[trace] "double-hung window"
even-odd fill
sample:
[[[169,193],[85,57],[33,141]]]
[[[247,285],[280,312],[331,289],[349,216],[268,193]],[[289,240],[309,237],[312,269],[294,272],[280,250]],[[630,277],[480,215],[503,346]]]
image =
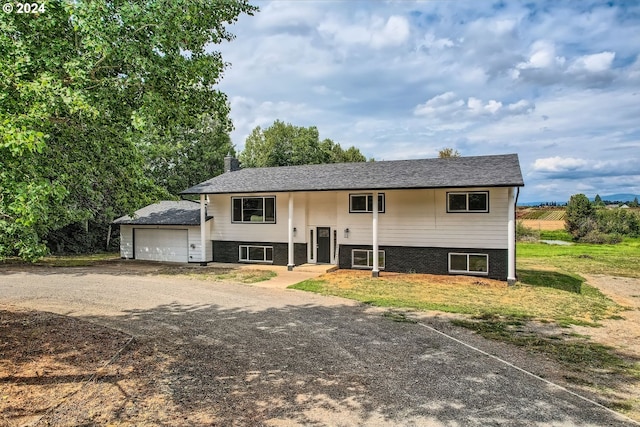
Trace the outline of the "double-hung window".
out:
[[[275,196],[264,196],[262,197],[232,197],[232,222],[237,223],[276,223],[275,206]]]
[[[350,213],[369,213],[373,212],[373,197],[372,193],[365,193],[361,194],[349,194],[349,201]],[[385,212],[385,193],[378,193],[378,212],[383,213]]]
[[[489,191],[479,191],[477,192],[451,192],[447,193],[447,212],[453,213],[462,212],[489,212]]]
[[[449,253],[449,272],[452,273],[480,274],[484,275],[488,273],[488,254],[464,253]]]

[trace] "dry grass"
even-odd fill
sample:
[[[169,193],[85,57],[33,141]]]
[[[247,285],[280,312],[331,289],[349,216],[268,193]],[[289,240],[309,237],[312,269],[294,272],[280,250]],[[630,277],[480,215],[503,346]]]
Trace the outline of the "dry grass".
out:
[[[293,286],[294,288],[349,298],[378,306],[407,308],[421,310],[432,310],[477,315],[494,315],[554,321],[566,324],[593,324],[618,312],[620,307],[606,298],[594,288],[582,283],[580,293],[545,286],[522,284],[510,287],[504,282],[484,278],[463,276],[443,276],[423,274],[406,274],[384,273],[377,279],[370,278],[370,272],[340,270]]]

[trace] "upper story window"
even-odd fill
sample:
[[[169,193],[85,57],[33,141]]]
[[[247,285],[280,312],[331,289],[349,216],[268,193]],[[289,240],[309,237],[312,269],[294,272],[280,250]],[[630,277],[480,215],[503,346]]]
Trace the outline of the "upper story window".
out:
[[[489,212],[489,192],[485,191],[479,192],[451,192],[447,193],[447,212]]]
[[[232,222],[243,223],[276,223],[275,206],[275,196],[265,196],[263,197],[232,197]]]
[[[349,209],[349,213],[362,213],[373,212],[373,197],[372,193],[365,193],[361,194],[350,194]],[[378,193],[378,212],[385,213],[385,193]]]

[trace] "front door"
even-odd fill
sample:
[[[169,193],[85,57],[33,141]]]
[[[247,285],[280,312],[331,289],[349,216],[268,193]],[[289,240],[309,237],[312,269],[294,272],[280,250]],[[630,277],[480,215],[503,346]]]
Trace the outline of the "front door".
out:
[[[317,227],[317,263],[330,263],[330,247],[331,243],[330,234],[330,227]]]

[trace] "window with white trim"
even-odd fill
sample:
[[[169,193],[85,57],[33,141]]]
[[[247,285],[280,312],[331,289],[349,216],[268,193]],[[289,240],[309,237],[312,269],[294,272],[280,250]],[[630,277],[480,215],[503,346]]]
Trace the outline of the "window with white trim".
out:
[[[373,193],[364,193],[362,194],[350,194],[349,211],[351,213],[369,213],[373,212]],[[383,213],[385,212],[385,193],[378,193],[378,212]]]
[[[489,212],[489,191],[482,191],[480,192],[447,192],[447,212],[453,213],[464,212]]]
[[[373,268],[373,250],[359,249],[352,249],[352,268],[371,269]],[[379,250],[378,253],[379,258],[378,259],[379,268],[384,270],[385,264],[385,250]]]
[[[275,196],[266,196],[262,197],[232,197],[232,222],[237,223],[275,223],[276,214],[275,213]]]
[[[273,262],[273,246],[261,246],[243,245],[239,245],[239,261],[250,262]]]
[[[479,274],[488,274],[488,254],[466,253],[449,253],[449,272],[452,273]]]

